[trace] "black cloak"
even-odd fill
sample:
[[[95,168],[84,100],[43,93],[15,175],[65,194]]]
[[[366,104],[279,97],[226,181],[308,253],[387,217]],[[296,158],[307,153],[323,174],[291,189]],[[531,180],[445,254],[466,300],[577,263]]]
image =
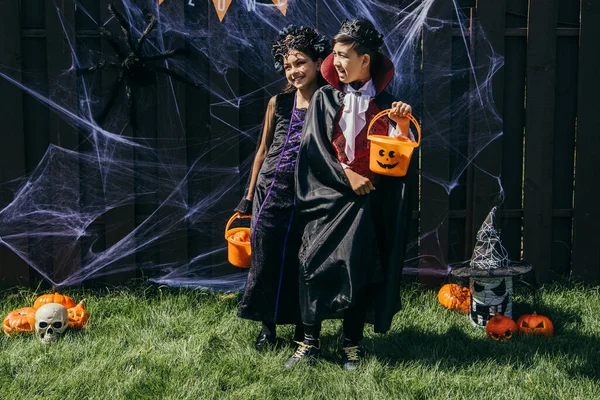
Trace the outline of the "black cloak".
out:
[[[299,257],[300,265],[300,305],[303,323],[310,325],[316,324],[325,319],[339,317],[341,311],[355,305],[358,296],[368,296],[370,311],[367,316],[367,321],[374,324],[374,332],[383,333],[389,330],[393,316],[400,308],[399,286],[404,260],[409,221],[407,177],[391,177],[379,175],[374,183],[376,190],[367,195],[359,196],[354,193],[333,148],[332,139],[334,128],[334,120],[343,103],[344,94],[333,64],[333,54],[324,61],[321,71],[324,77],[330,84],[319,89],[312,98],[305,120],[296,171],[296,212],[299,222],[304,229]],[[390,60],[384,57],[381,64],[372,75],[377,94],[374,100],[381,110],[389,108],[395,99],[383,90],[393,78],[394,68]]]

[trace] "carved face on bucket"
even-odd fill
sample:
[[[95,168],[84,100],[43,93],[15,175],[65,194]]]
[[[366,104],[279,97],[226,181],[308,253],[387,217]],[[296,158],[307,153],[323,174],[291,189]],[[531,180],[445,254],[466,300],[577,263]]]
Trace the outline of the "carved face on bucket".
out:
[[[392,169],[397,166],[399,162],[398,157],[395,152],[390,150],[380,149],[378,153],[380,158],[377,160],[377,164],[384,169]]]

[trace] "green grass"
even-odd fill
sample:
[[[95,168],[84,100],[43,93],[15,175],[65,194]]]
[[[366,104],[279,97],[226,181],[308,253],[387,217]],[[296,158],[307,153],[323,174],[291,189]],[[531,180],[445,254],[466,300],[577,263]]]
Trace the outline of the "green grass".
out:
[[[78,301],[84,297],[91,319],[86,329],[69,333],[58,344],[42,345],[34,336],[0,337],[0,399],[12,399],[283,399],[600,399],[600,290],[568,284],[543,287],[535,297],[522,287],[515,298],[515,316],[535,310],[554,319],[557,334],[553,338],[517,336],[507,343],[498,343],[486,337],[484,332],[473,328],[464,314],[445,310],[437,303],[436,294],[407,283],[402,292],[404,308],[395,318],[392,330],[387,335],[376,335],[368,326],[364,343],[367,353],[367,359],[358,371],[346,372],[339,367],[340,322],[326,321],[323,331],[323,360],[313,367],[302,365],[287,371],[282,365],[294,350],[290,345],[259,354],[252,347],[258,328],[257,323],[236,317],[238,297],[191,290],[175,290],[153,286],[98,291],[72,290],[66,292]],[[0,292],[0,313],[4,316],[12,309],[31,305],[38,294],[28,290]],[[291,339],[292,327],[279,328],[279,337]]]

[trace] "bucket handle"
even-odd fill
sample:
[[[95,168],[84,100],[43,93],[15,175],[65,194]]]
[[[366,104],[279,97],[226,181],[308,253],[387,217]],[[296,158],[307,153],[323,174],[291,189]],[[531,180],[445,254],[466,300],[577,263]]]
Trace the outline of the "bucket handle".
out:
[[[236,212],[229,220],[225,228],[225,239],[227,239],[227,233],[231,225],[236,219],[240,218],[242,219],[251,218],[251,215],[243,215],[238,212]]]
[[[418,139],[416,143],[416,147],[419,147],[421,139],[421,128],[418,122],[415,117],[411,114],[406,114],[404,117],[409,119],[417,129]],[[372,127],[376,120],[383,116],[388,115],[391,111],[391,109],[387,109],[380,112],[374,116],[370,123],[368,127],[367,134],[368,139],[370,137],[369,133]]]

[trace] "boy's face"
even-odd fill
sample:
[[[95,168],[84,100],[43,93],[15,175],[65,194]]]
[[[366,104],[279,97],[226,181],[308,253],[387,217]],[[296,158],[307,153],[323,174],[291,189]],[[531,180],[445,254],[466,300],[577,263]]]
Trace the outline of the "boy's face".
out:
[[[370,76],[369,70],[370,66],[370,57],[368,54],[358,55],[350,44],[346,45],[340,43],[336,43],[333,48],[334,58],[334,65],[340,80],[343,83],[349,83],[358,80],[364,80]]]
[[[315,82],[320,65],[320,61],[313,61],[306,53],[296,50],[291,50],[284,58],[284,69],[286,77],[289,83],[298,89],[302,89],[308,87]]]

